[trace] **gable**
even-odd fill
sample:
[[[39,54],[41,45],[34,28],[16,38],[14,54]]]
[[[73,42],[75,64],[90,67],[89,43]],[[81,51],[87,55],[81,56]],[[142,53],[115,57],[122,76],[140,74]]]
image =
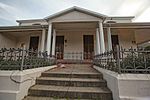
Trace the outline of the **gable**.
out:
[[[52,19],[49,21],[54,22],[54,21],[56,22],[60,22],[69,21],[67,22],[72,21],[95,21],[102,20],[100,18],[90,15],[77,11],[73,11],[65,14]]]

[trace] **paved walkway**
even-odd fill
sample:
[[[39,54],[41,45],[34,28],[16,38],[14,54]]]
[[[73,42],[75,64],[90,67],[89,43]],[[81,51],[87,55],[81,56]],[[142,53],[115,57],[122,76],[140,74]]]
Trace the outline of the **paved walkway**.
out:
[[[84,99],[89,100],[112,100],[112,96],[111,91],[107,88],[107,84],[105,80],[103,79],[102,74],[97,71],[89,64],[63,64],[59,66],[61,67],[54,68],[42,73],[41,77],[37,78],[36,83],[36,84],[29,89],[29,93],[27,97],[23,100],[56,100],[54,98],[59,98],[57,100],[61,100],[60,97],[61,98],[67,98],[63,100],[75,100],[80,99],[80,100]]]
[[[95,70],[92,66],[93,65],[87,64],[64,64],[60,65],[65,67],[60,67],[53,69],[52,69],[46,72],[50,72],[49,71],[52,73],[63,73],[72,74],[70,73],[75,74],[77,73],[78,75],[78,73],[83,74],[90,74],[99,73],[99,72]]]

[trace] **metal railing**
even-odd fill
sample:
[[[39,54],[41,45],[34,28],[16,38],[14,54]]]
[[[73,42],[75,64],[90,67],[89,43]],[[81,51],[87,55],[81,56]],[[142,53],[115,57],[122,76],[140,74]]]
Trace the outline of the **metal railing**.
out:
[[[26,50],[18,48],[19,49],[11,48],[9,49],[3,48],[1,49],[0,50],[0,70],[22,70],[41,67],[52,65],[55,64],[55,58],[53,57],[48,56],[47,53],[48,52],[38,52],[30,50]]]
[[[146,73],[150,73],[150,51],[142,49],[134,49],[132,48],[128,49],[124,49],[118,46],[117,47],[115,50],[108,52],[106,52],[102,54],[94,56],[94,60],[93,61],[94,65],[96,65],[102,68],[113,71],[120,73],[142,73],[140,74]]]
[[[62,61],[61,60],[65,63],[83,63],[86,61],[84,60],[88,60],[86,62],[92,61],[93,57],[93,53],[88,52],[90,53],[76,52],[67,52],[63,53],[60,52],[56,53],[56,59],[57,57],[58,61]]]

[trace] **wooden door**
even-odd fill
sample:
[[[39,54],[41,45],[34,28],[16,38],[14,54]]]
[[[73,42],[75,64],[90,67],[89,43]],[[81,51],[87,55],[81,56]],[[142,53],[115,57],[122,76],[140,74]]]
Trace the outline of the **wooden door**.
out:
[[[57,59],[63,59],[64,49],[64,36],[56,36],[56,55]]]
[[[112,40],[112,47],[113,51],[116,51],[117,50],[116,46],[120,44],[119,43],[118,35],[113,35],[111,36]],[[117,52],[114,52],[113,55],[116,60],[117,57]]]
[[[30,42],[29,49],[34,51],[38,51],[39,38],[39,36],[34,36],[30,37]]]
[[[84,44],[83,42],[84,46],[84,59],[92,59],[93,58],[94,48],[94,42],[93,35],[84,35],[83,38],[84,42],[83,40]]]
[[[113,51],[115,49],[118,44],[119,46],[119,42],[118,35],[111,35],[112,41],[112,45]]]

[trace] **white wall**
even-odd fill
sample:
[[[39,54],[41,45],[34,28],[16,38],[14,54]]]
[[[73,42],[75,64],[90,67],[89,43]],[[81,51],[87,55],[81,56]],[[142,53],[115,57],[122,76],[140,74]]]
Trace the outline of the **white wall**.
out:
[[[137,47],[136,43],[133,43],[133,41],[137,41],[135,39],[135,33],[134,29],[112,29],[112,35],[118,35],[119,41],[119,45],[123,47],[123,48],[127,48],[127,49],[131,47],[136,48]]]
[[[137,43],[146,42],[144,41],[149,41],[150,39],[150,29],[138,29],[135,31],[136,35],[135,33],[136,41]]]
[[[10,36],[3,34],[5,33],[0,33],[0,48],[12,48],[16,47],[16,41],[17,43],[16,39]]]
[[[25,44],[27,49],[29,49],[30,39],[31,36],[39,36],[39,39],[38,50],[41,50],[41,42],[42,32],[38,32],[30,31],[32,32],[28,31],[30,32],[23,32],[19,34],[17,33],[12,32],[12,35],[8,35],[6,32],[6,34],[4,33],[0,33],[0,48],[20,48],[22,43],[24,43]],[[10,32],[9,34],[11,34]]]
[[[107,70],[101,68],[97,66],[94,66],[95,69],[102,73],[104,78],[107,82],[108,88],[112,91],[113,95],[113,100],[149,100],[150,98],[150,74],[120,74]]]
[[[30,31],[32,32],[30,32],[24,36],[23,37],[19,37],[17,41],[17,48],[21,47],[21,44],[24,43],[25,44],[27,49],[29,49],[30,41],[30,37],[35,36],[39,36],[39,39],[38,50],[41,50],[41,39],[42,33],[36,32],[38,33],[34,32]]]
[[[94,48],[95,46],[95,32],[91,31],[92,32],[82,32],[78,31],[80,32],[57,32],[56,35],[59,36],[64,36],[64,40],[67,40],[67,43],[64,42],[64,53],[67,52],[65,53],[72,52],[83,52],[83,35],[93,35],[94,39]]]
[[[103,74],[103,78],[107,81],[107,85],[110,90],[112,91],[113,99],[114,100],[120,100],[119,96],[119,92],[118,81],[117,76],[118,78],[118,74],[114,72],[107,70],[101,68],[97,66],[94,66],[94,68],[98,71]]]
[[[41,73],[52,68],[56,67],[56,65],[54,65],[52,66],[44,67],[31,69],[20,71],[0,71],[0,100],[21,100],[27,95],[28,91],[28,90],[31,86],[35,84],[36,77],[38,77],[42,74]],[[17,83],[13,82],[10,78],[10,77],[12,73],[12,78],[20,82],[22,82],[24,83]],[[22,81],[26,80],[29,79],[29,80],[25,82]]]

